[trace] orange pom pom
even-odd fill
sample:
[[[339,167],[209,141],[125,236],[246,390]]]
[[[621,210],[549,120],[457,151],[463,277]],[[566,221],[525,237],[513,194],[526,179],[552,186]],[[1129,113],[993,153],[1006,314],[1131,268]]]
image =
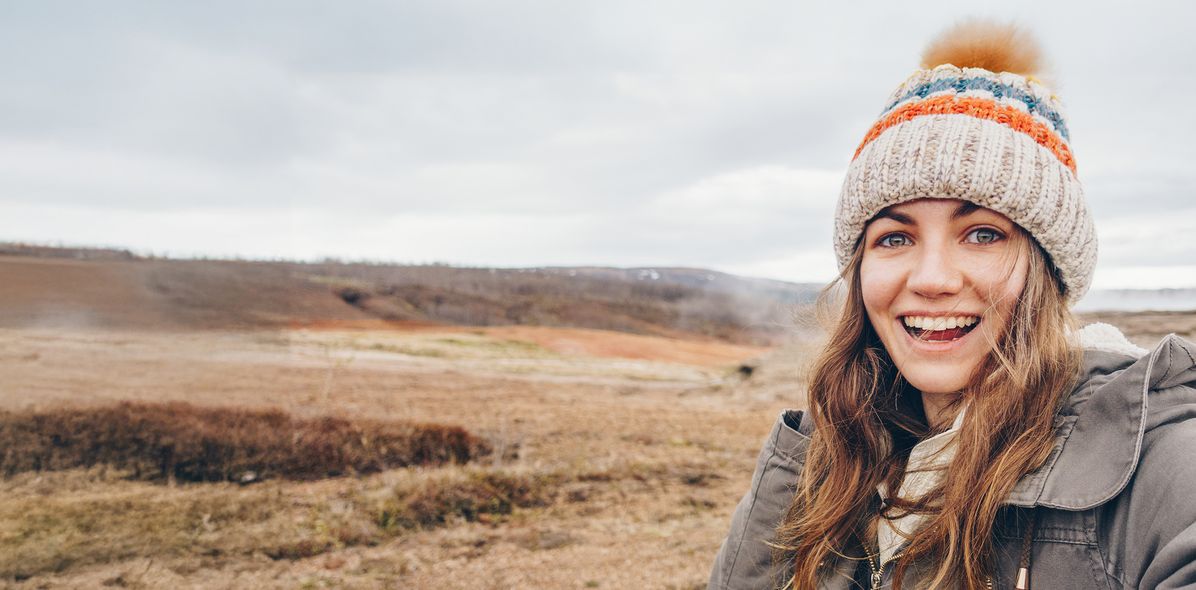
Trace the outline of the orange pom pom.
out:
[[[922,66],[928,69],[944,64],[950,64],[960,68],[969,67],[981,68],[994,72],[1010,72],[1026,76],[1038,75],[1041,64],[1041,50],[1036,40],[1027,32],[1012,24],[1005,24],[982,20],[971,20],[958,23],[945,31],[932,41],[923,53]]]

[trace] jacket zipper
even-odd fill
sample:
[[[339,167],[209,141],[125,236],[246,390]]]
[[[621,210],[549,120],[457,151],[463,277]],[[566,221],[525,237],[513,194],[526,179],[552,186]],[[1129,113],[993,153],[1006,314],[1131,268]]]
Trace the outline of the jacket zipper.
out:
[[[885,564],[880,563],[880,558],[879,554],[874,556],[869,554],[868,558],[868,562],[871,572],[871,590],[881,590],[881,587],[883,579],[883,567]]]
[[[881,590],[883,581],[883,574],[885,566],[892,562],[896,558],[896,554],[887,561],[881,563],[881,554],[878,547],[875,555],[871,554],[867,554],[867,559],[871,574],[870,578],[871,586],[871,590]]]
[[[876,555],[868,555],[868,562],[871,574],[870,578],[871,586],[871,590],[881,590],[883,581],[883,575],[884,567],[893,560],[892,559],[881,564],[879,551]],[[993,581],[991,576],[986,578],[986,586],[987,590],[993,590]]]

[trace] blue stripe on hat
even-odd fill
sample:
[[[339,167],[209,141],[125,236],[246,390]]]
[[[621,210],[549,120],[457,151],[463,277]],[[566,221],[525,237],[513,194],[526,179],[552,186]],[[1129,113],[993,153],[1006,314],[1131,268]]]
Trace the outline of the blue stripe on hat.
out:
[[[952,89],[957,93],[978,89],[990,91],[996,98],[1008,97],[1020,101],[1026,105],[1030,113],[1037,114],[1048,120],[1054,128],[1066,141],[1070,141],[1070,136],[1062,116],[1025,90],[984,77],[962,78],[957,77],[936,80],[922,84],[894,101],[882,111],[882,117],[896,106],[914,97],[924,98],[930,94]]]

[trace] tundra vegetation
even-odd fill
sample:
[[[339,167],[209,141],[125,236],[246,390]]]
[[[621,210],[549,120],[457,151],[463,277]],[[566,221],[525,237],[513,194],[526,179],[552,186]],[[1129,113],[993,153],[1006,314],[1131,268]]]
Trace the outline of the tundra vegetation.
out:
[[[735,278],[691,270],[550,269],[501,271],[360,264],[161,260],[108,252],[24,249],[0,255],[0,375],[0,586],[19,588],[123,587],[128,588],[701,588],[735,503],[748,485],[760,444],[781,408],[802,407],[805,362],[819,343],[802,300],[773,284],[712,286]],[[1168,331],[1196,337],[1196,313],[1103,315],[1146,346]]]

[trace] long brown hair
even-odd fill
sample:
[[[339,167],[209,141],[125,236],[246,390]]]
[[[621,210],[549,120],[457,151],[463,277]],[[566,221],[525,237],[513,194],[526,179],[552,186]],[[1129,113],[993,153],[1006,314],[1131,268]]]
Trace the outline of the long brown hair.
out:
[[[1029,256],[1027,280],[1003,332],[990,340],[991,353],[981,362],[959,400],[968,407],[954,456],[941,483],[915,503],[894,498],[882,517],[874,512],[877,484],[884,482],[889,490],[898,490],[911,447],[930,433],[917,391],[901,376],[872,327],[865,310],[859,275],[864,249],[859,246],[838,280],[823,291],[822,305],[846,282],[846,296],[825,347],[813,365],[809,382],[809,410],[815,427],[796,495],[776,533],[777,558],[786,564],[789,584],[796,590],[815,588],[821,576],[832,575],[837,559],[856,559],[874,543],[876,519],[914,512],[928,516],[897,560],[894,575],[897,588],[910,565],[918,563],[930,566],[919,586],[982,588],[991,572],[993,556],[992,530],[999,508],[1020,477],[1043,464],[1052,449],[1054,416],[1063,397],[1071,390],[1080,365],[1080,350],[1069,341],[1068,332],[1076,327],[1056,271],[1041,247],[1020,228],[1015,229],[1015,256]]]

